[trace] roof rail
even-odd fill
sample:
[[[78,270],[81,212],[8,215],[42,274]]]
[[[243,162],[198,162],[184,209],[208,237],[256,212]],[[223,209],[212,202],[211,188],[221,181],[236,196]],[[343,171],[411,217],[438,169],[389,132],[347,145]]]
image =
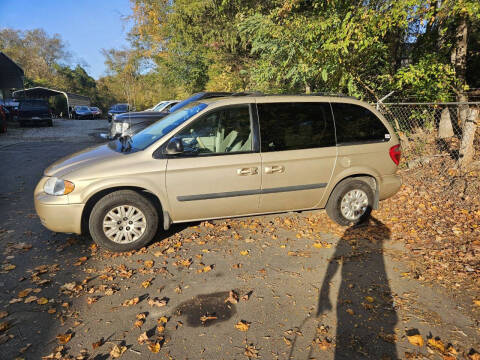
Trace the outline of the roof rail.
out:
[[[335,93],[319,92],[307,94],[266,94],[261,92],[255,91],[251,92],[237,92],[230,95],[231,96],[321,96],[340,97],[347,98],[358,99],[357,97],[351,96],[344,94],[339,93]]]
[[[229,96],[262,96],[266,95],[261,92],[257,92],[255,91],[253,92],[238,92],[234,93],[231,95]]]

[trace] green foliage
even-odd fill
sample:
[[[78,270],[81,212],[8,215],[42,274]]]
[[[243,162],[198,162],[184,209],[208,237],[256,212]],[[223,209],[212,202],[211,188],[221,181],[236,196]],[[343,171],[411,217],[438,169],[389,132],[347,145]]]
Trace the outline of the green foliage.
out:
[[[455,71],[452,65],[439,62],[434,55],[430,54],[423,58],[417,63],[403,67],[394,75],[394,85],[396,90],[408,96],[415,95],[418,101],[452,101],[452,91],[455,85]]]

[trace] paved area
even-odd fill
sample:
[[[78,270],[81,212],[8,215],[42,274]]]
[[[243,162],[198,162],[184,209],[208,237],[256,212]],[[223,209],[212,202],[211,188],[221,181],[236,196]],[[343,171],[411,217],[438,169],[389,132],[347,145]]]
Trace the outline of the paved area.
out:
[[[105,119],[87,120],[53,119],[53,127],[45,126],[34,126],[20,127],[14,123],[9,123],[7,133],[0,135],[0,147],[22,141],[58,141],[81,142],[92,141],[92,136],[97,137],[100,132],[107,132],[110,123]]]
[[[45,167],[58,158],[93,144],[92,138],[81,142],[79,136],[73,141],[30,141],[2,147],[0,141],[0,286],[0,359],[74,358],[79,359],[103,359],[119,357],[123,359],[333,359],[466,359],[480,343],[478,312],[472,312],[459,291],[449,293],[439,288],[424,286],[409,275],[409,266],[404,260],[402,242],[392,242],[389,227],[376,221],[359,228],[341,229],[331,223],[323,211],[244,218],[175,226],[168,234],[159,234],[153,244],[141,251],[124,254],[113,254],[97,248],[88,237],[53,233],[42,227],[34,212],[32,192]]]

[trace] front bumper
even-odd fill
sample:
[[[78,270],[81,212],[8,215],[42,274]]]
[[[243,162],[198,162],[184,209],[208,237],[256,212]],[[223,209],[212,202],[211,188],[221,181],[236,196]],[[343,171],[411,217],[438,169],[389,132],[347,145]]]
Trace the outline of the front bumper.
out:
[[[402,184],[402,178],[399,174],[393,174],[391,175],[382,176],[381,179],[379,189],[379,200],[383,200],[388,198],[392,196],[397,193],[400,188]]]
[[[81,234],[82,230],[82,215],[85,204],[68,204],[68,196],[55,196],[46,194],[43,190],[44,178],[40,182],[35,190],[34,197],[34,203],[36,212],[43,226],[52,231],[56,232]]]

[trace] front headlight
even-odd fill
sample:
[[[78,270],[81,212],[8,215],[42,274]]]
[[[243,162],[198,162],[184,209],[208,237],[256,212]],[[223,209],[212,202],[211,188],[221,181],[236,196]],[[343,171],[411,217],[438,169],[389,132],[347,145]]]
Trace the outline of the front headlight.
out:
[[[74,190],[75,186],[72,182],[54,177],[50,177],[46,182],[44,185],[44,190],[47,194],[56,196],[65,195],[70,193]]]

